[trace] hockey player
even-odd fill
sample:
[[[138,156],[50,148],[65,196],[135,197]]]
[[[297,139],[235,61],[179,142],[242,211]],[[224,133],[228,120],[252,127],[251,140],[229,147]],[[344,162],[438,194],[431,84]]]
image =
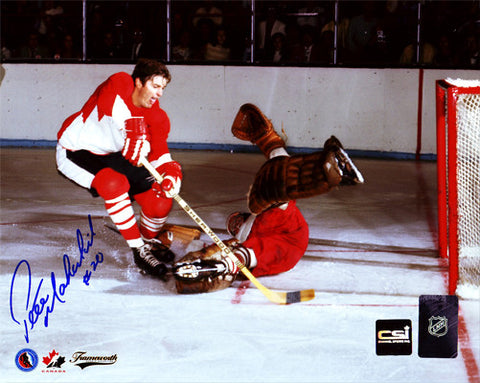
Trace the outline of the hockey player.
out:
[[[180,164],[172,159],[167,144],[167,138],[170,131],[170,121],[165,111],[160,108],[159,99],[172,77],[164,64],[155,60],[140,59],[131,74],[121,72],[114,74],[99,86],[80,110],[65,120],[59,132],[56,153],[57,166],[60,173],[91,192],[94,197],[99,196],[104,199],[107,212],[123,237],[132,250],[135,262],[140,269],[149,274],[162,278],[168,267],[163,263],[173,261],[175,255],[156,238],[172,207],[172,200],[165,191],[177,193],[181,187],[182,173]],[[144,156],[164,177],[164,182],[158,184],[140,162]],[[132,204],[133,199],[142,207],[138,226]]]
[[[364,183],[363,177],[348,156],[339,140],[333,136],[326,141],[323,150],[312,154],[291,156],[287,153],[284,141],[275,131],[271,123],[255,105],[243,104],[233,122],[232,131],[237,138],[250,141],[258,146],[268,159],[257,173],[248,194],[248,205],[250,213],[233,213],[227,220],[227,230],[234,238],[225,241],[235,255],[256,277],[281,273],[292,269],[299,261],[307,249],[309,237],[308,225],[296,204],[295,200],[325,193],[339,185]],[[181,293],[197,293],[214,291],[228,287],[236,277],[239,271],[237,266],[230,258],[224,257],[216,243],[195,252],[189,253],[175,264],[174,269],[177,291]]]

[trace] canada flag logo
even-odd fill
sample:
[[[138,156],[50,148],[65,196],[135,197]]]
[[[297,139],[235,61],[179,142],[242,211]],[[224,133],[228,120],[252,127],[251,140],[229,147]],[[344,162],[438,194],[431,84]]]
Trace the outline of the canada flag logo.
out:
[[[49,355],[43,357],[42,362],[46,365],[45,369],[42,370],[43,373],[51,373],[53,372],[58,373],[62,373],[66,372],[62,367],[62,366],[65,362],[65,358],[64,356],[60,356],[58,352],[54,349],[48,354]]]

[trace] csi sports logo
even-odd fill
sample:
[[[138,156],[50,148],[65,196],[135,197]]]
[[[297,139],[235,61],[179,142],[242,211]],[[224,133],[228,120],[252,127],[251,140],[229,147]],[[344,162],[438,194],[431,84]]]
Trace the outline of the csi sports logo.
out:
[[[405,326],[403,330],[382,330],[377,332],[378,338],[378,343],[410,343],[410,326]]]
[[[448,330],[448,320],[445,316],[439,317],[441,316],[433,316],[429,318],[428,332],[432,335],[437,337],[441,337],[447,334]]]
[[[393,320],[377,320],[376,325],[376,351],[377,355],[410,355],[412,352],[412,328],[411,321],[407,319],[397,319]]]
[[[34,350],[26,348],[21,350],[16,354],[15,361],[17,367],[22,371],[28,372],[33,370],[37,367],[38,363],[38,356]]]

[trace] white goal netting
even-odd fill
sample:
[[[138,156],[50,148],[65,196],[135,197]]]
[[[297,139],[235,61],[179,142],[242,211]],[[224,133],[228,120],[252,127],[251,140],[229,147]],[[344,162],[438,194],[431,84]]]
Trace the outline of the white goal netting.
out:
[[[457,100],[457,170],[458,198],[458,237],[459,249],[457,294],[461,296],[477,298],[480,293],[480,94],[459,94]]]

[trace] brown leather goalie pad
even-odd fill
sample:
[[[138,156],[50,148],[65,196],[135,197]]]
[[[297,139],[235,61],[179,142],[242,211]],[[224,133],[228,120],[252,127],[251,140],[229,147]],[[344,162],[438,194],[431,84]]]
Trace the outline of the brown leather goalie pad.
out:
[[[242,140],[251,142],[257,145],[267,158],[273,149],[281,147],[285,147],[285,143],[281,137],[275,131],[271,122],[262,112],[258,107],[250,103],[246,103],[241,106],[235,118],[231,129],[234,136]]]
[[[193,275],[192,278],[180,278],[175,275],[175,283],[178,294],[192,294],[212,292],[224,289],[230,286],[235,279],[236,275],[229,274],[228,272],[223,273],[209,272],[202,273],[201,270],[197,275]],[[202,261],[203,267],[208,267],[209,263],[213,266],[210,266],[214,269],[214,264],[222,260],[223,257],[222,252],[216,244],[212,244],[198,251],[190,252],[183,257],[179,261],[175,263],[175,267],[179,267],[183,265],[188,265],[193,263],[198,260]],[[233,238],[223,242],[229,247],[231,247],[239,242]]]
[[[342,178],[341,173],[335,160],[335,154],[331,151],[321,151],[305,155],[283,156],[273,158],[264,163],[264,164],[257,173],[248,195],[248,206],[250,211],[256,215],[274,205],[287,202],[291,200],[306,198],[325,193],[339,184]]]

